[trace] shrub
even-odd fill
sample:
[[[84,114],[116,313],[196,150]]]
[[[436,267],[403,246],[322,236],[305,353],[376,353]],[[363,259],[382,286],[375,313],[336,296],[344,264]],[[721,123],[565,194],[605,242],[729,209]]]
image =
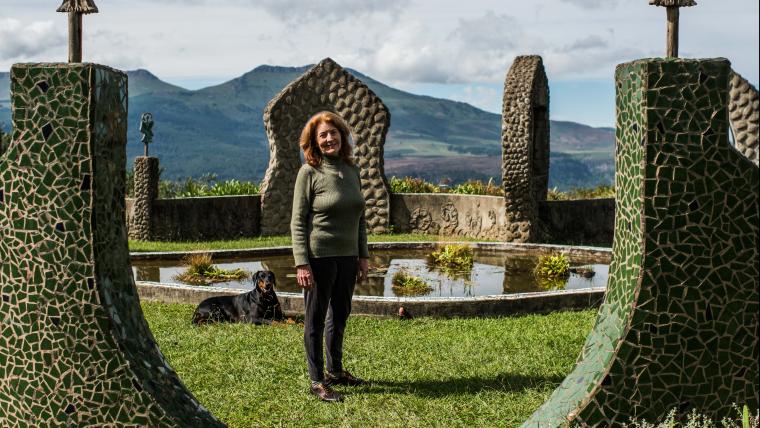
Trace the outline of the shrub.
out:
[[[184,272],[175,276],[174,279],[184,282],[197,285],[206,285],[216,282],[223,282],[233,280],[241,280],[248,277],[249,273],[241,269],[227,270],[219,268],[212,264],[212,256],[208,253],[201,253],[199,254],[190,254],[185,257],[183,261],[187,268]]]
[[[502,196],[504,195],[503,189],[499,186],[493,185],[493,180],[491,177],[486,184],[479,180],[469,180],[465,183],[459,184],[451,188],[450,193],[457,194],[479,195]]]
[[[565,255],[561,253],[554,253],[552,254],[544,255],[540,256],[534,269],[534,275],[545,278],[568,278],[570,266],[569,261]]]
[[[451,244],[440,247],[429,255],[428,259],[430,264],[434,266],[450,272],[455,272],[470,271],[473,266],[473,253],[471,248],[467,245]]]
[[[394,176],[390,178],[389,183],[390,189],[392,193],[439,193],[442,191],[439,187],[420,178],[405,177],[399,178]]]
[[[394,274],[392,278],[392,291],[398,296],[411,296],[429,294],[433,289],[421,278],[411,275],[402,269]]]

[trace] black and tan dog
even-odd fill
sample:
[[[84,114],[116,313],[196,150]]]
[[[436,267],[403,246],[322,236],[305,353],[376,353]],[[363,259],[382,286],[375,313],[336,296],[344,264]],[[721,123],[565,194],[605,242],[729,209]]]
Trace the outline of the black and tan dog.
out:
[[[272,321],[280,321],[284,319],[279,301],[274,290],[275,284],[275,275],[270,271],[258,271],[253,276],[254,288],[249,292],[234,296],[219,296],[208,298],[201,302],[194,312],[192,320],[193,324],[204,324],[216,322],[245,322],[260,325],[265,323],[270,325]]]

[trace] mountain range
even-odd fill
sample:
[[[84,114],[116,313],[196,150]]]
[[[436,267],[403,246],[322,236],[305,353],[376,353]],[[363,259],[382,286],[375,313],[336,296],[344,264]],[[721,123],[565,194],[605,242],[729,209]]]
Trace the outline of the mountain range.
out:
[[[213,172],[221,179],[261,180],[268,164],[269,151],[262,118],[264,107],[282,88],[308,70],[312,66],[288,67],[262,65],[236,78],[221,84],[196,90],[188,90],[165,82],[146,70],[129,70],[128,165],[143,151],[139,133],[139,117],[144,112],[152,112],[155,118],[154,141],[150,148],[150,154],[159,157],[163,168],[162,178],[174,180]],[[500,116],[474,107],[466,103],[412,94],[388,86],[354,70],[348,69],[382,99],[391,112],[391,127],[386,141],[385,154],[386,176],[412,175],[436,182],[447,178],[455,182],[473,179],[499,178],[501,174]],[[610,184],[614,176],[614,128],[592,128],[582,124],[564,121],[550,121],[551,149],[550,186],[562,189]],[[0,122],[8,132],[10,121],[9,92],[9,73],[0,73]]]

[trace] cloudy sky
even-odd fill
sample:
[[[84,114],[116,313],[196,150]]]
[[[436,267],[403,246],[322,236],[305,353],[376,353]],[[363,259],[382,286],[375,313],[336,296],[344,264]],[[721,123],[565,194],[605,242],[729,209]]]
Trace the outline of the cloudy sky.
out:
[[[354,68],[378,80],[407,91],[465,101],[489,111],[500,112],[503,79],[516,54],[541,54],[551,83],[551,114],[553,119],[572,120],[596,126],[614,125],[614,65],[633,59],[663,55],[665,44],[665,10],[638,0],[264,0],[95,0],[101,13],[84,17],[84,60],[98,62],[126,70],[145,67],[164,80],[192,89],[225,82],[263,64],[297,66],[314,63],[328,56],[344,66]],[[759,63],[758,0],[700,0],[698,6],[681,9],[680,54],[686,57],[727,57],[735,69],[757,86]],[[67,60],[67,28],[66,15],[54,12],[60,0],[0,0],[0,70],[7,71],[13,62]]]

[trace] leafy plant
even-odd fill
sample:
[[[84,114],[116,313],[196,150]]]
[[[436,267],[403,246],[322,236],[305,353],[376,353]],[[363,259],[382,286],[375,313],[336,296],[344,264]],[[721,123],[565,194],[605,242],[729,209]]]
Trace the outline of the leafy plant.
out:
[[[440,187],[419,178],[406,177],[400,178],[394,176],[390,178],[389,183],[390,189],[392,193],[440,193],[441,191]]]
[[[499,186],[493,185],[493,179],[489,178],[487,184],[479,180],[469,180],[464,183],[456,185],[450,189],[450,193],[457,194],[479,195],[502,196],[504,195],[503,189]]]
[[[241,269],[227,270],[219,268],[212,263],[212,256],[208,253],[188,254],[183,260],[187,268],[184,272],[175,276],[174,279],[184,282],[196,285],[206,285],[216,282],[223,282],[233,280],[241,280],[248,277],[249,273]]]
[[[467,245],[455,244],[450,244],[439,248],[431,253],[428,258],[429,262],[434,266],[449,271],[470,271],[473,266],[473,253],[471,248]]]
[[[694,409],[689,413],[684,423],[679,423],[677,415],[676,409],[672,409],[659,424],[650,423],[645,420],[641,421],[633,420],[629,424],[625,424],[624,427],[629,428],[670,428],[674,427],[693,428],[758,428],[758,420],[760,416],[760,411],[753,416],[746,405],[740,410],[738,406],[734,405],[736,416],[732,417],[725,417],[718,423]]]
[[[533,271],[538,287],[545,290],[560,290],[565,288],[571,270],[569,261],[565,255],[561,253],[554,253],[540,256]]]
[[[433,290],[423,279],[412,275],[404,270],[399,270],[392,276],[392,284],[391,286],[394,293],[398,296],[411,296],[427,294]]]

